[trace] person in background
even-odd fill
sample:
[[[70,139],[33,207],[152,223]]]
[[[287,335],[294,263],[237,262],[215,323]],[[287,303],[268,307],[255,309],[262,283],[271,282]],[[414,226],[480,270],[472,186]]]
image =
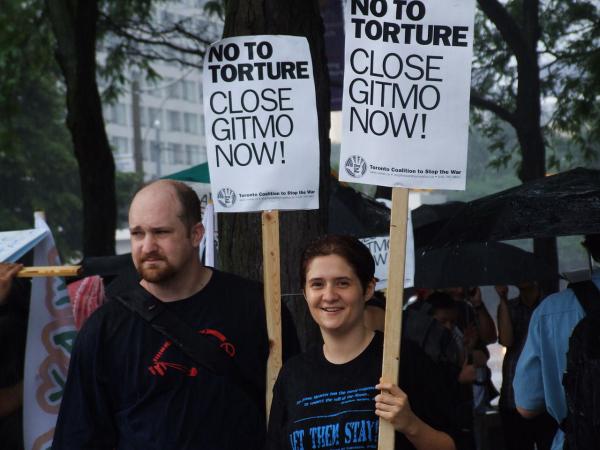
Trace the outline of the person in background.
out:
[[[2,448],[13,450],[19,450],[23,448],[22,426],[23,385],[23,373],[27,324],[27,310],[22,306],[28,302],[23,298],[29,295],[24,285],[15,283],[14,279],[23,266],[19,264],[7,263],[0,263],[0,440]]]
[[[481,291],[479,287],[472,287],[467,289],[460,287],[442,289],[447,293],[455,300],[458,310],[457,325],[461,332],[470,339],[477,341],[481,341],[485,346],[496,342],[497,338],[497,331],[493,319],[489,313],[482,299]]]
[[[536,281],[518,283],[519,293],[517,297],[508,300],[508,287],[503,285],[494,287],[500,299],[497,317],[499,341],[506,349],[502,367],[502,383],[499,404],[499,409],[504,435],[506,450],[533,450],[535,445],[538,450],[549,450],[557,427],[556,423],[548,413],[544,412],[532,420],[525,419],[517,411],[514,397],[513,382],[517,362],[524,346],[532,313],[540,303],[542,294]]]
[[[567,407],[565,393],[562,381],[566,368],[566,356],[569,345],[569,339],[575,327],[585,314],[572,289],[566,289],[545,298],[533,312],[530,321],[527,338],[517,364],[513,385],[517,410],[523,417],[531,419],[547,411],[559,425],[567,417]],[[598,267],[600,260],[600,234],[585,235],[584,245],[594,262],[591,280],[600,290],[600,271]],[[552,450],[563,450],[564,434],[560,428],[556,432],[552,445]]]
[[[453,334],[463,356],[463,364],[458,379],[460,387],[458,414],[460,418],[462,434],[459,446],[465,449],[476,449],[479,438],[475,436],[475,414],[474,392],[479,392],[479,387],[473,384],[478,380],[478,368],[480,379],[485,366],[480,368],[482,361],[487,361],[486,352],[486,345],[496,342],[497,334],[495,325],[482,299],[480,287],[473,287],[466,289],[462,287],[452,287],[441,290],[454,300],[457,311],[456,325],[453,329]],[[480,394],[478,399],[482,399]]]
[[[317,240],[306,248],[302,255],[300,274],[303,290],[311,315],[319,326],[323,339],[323,345],[290,359],[281,370],[274,388],[267,438],[267,450],[336,448],[369,449],[377,447],[379,418],[390,422],[397,432],[395,449],[453,450],[451,405],[445,404],[444,386],[430,358],[412,342],[403,339],[401,355],[399,385],[379,380],[382,360],[383,335],[367,328],[364,322],[365,303],[371,298],[374,290],[374,261],[367,247],[354,237],[331,235]]]

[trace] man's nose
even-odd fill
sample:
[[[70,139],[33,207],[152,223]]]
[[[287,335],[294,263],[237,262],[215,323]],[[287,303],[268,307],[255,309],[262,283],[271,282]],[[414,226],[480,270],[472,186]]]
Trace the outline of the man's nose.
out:
[[[149,253],[155,250],[156,248],[156,241],[152,233],[147,233],[144,237],[142,244],[142,251],[145,253]]]

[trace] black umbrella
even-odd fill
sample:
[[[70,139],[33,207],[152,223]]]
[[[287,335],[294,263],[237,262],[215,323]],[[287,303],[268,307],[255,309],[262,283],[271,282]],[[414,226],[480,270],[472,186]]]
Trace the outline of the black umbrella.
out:
[[[529,182],[467,203],[462,211],[451,219],[428,245],[431,248],[463,242],[508,240],[524,238],[538,238],[596,233],[600,233],[600,170],[579,168]]]
[[[454,201],[438,204],[424,204],[411,211],[411,216],[414,235],[414,242],[415,248],[420,248],[428,245],[452,218],[461,213],[465,206],[465,202]]]
[[[331,178],[331,188],[329,200],[329,225],[328,232],[338,234],[349,234],[360,238],[385,235],[389,234],[389,230],[390,210],[384,205],[378,202],[361,194],[350,187],[346,186]]]
[[[415,275],[414,286],[418,288],[435,288],[505,284],[515,285],[522,282],[548,280],[556,277],[544,261],[536,257],[531,253],[511,245],[498,242],[485,242],[481,243],[465,243],[447,247],[432,249],[418,249],[415,253]]]

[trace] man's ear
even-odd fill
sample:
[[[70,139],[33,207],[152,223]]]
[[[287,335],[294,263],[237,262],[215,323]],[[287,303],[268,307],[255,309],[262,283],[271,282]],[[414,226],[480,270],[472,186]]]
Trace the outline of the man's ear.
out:
[[[194,225],[191,229],[191,233],[190,233],[193,246],[198,248],[203,237],[205,232],[203,224],[199,222],[198,223]]]

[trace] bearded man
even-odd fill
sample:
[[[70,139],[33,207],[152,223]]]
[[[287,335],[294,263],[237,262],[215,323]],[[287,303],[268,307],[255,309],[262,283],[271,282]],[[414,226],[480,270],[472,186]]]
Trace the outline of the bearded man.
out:
[[[136,194],[130,206],[129,221],[133,262],[140,276],[139,284],[117,301],[108,301],[86,321],[76,340],[54,438],[53,449],[191,449],[218,450],[261,449],[264,443],[265,419],[264,400],[268,344],[261,285],[202,265],[199,256],[199,247],[203,234],[199,200],[193,190],[179,182],[162,180],[147,185]],[[232,364],[235,374],[214,372],[187,354],[176,342],[155,329],[150,322],[127,305],[128,300],[141,297],[149,309],[167,310],[200,335]]]

